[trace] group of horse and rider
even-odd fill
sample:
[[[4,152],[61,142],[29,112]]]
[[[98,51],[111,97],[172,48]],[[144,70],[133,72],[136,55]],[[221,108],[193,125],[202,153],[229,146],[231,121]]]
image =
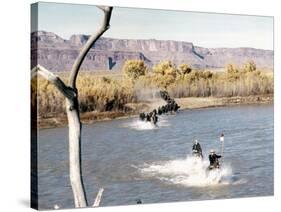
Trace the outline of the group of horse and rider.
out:
[[[217,154],[216,153],[214,149],[211,149],[209,155],[209,161],[210,163],[209,168],[210,170],[216,168],[220,168],[219,158],[223,157],[222,156]],[[199,144],[198,140],[195,140],[193,145],[192,148],[192,154],[194,157],[198,157],[203,159],[202,149],[200,144]]]
[[[158,116],[166,113],[173,112],[177,112],[180,107],[175,101],[174,99],[170,97],[167,91],[160,91],[160,96],[167,104],[160,107],[148,113],[140,113],[139,118],[143,121],[151,122],[156,125],[158,121]],[[220,168],[220,164],[218,159],[222,157],[221,155],[216,154],[215,150],[211,148],[209,155],[209,161],[210,163],[209,168],[210,170],[215,168],[216,169]],[[192,155],[203,159],[202,149],[200,144],[199,144],[198,140],[195,140],[192,149]],[[224,139],[224,135],[222,134],[220,139]]]
[[[154,109],[153,111],[146,113],[143,112],[139,114],[139,116],[140,120],[144,121],[151,122],[155,125],[157,124],[158,120],[158,116],[159,116],[163,114],[173,113],[177,112],[180,107],[175,101],[174,99],[170,97],[167,91],[160,91],[160,97],[168,104],[161,106],[159,106],[158,109]]]

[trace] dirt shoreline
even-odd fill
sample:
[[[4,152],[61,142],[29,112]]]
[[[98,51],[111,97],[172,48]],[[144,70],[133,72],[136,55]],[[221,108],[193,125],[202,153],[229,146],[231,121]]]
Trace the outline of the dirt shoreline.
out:
[[[206,108],[217,107],[233,106],[238,105],[261,104],[272,104],[274,100],[273,94],[269,95],[259,95],[243,97],[238,96],[234,97],[195,97],[179,98],[175,98],[175,101],[181,106],[180,110],[185,110]],[[88,112],[80,114],[81,120],[83,124],[90,124],[98,121],[102,121],[135,117],[142,111],[148,111],[149,106],[149,102],[144,103],[129,104],[132,110],[131,112],[122,112],[118,111],[110,112]],[[67,126],[67,117],[63,114],[64,115],[45,117],[39,117],[37,121],[39,129],[46,129],[51,128],[62,127]]]

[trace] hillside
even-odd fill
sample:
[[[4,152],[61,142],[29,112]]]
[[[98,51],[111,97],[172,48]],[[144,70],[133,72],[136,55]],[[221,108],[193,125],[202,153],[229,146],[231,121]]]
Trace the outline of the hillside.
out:
[[[176,64],[186,63],[190,65],[194,68],[222,68],[231,63],[241,65],[249,60],[254,60],[259,68],[273,69],[273,59],[274,53],[270,50],[266,50],[250,48],[207,48],[195,46],[191,42],[187,42],[167,40],[157,40],[153,39],[145,40],[119,39],[107,38],[103,37],[98,40],[88,54],[82,66],[82,70],[120,70],[124,62],[129,59],[137,59],[144,60],[147,65],[151,66],[163,60],[170,60]],[[68,41],[51,32],[39,31],[31,33],[31,56],[32,66],[38,63],[53,71],[69,71],[82,46],[87,40],[89,36],[85,35],[72,35]]]

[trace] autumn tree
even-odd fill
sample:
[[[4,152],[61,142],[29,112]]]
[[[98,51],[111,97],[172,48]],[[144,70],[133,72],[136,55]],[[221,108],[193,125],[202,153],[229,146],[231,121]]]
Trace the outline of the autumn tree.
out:
[[[247,72],[252,72],[256,71],[257,67],[256,69],[256,65],[255,62],[251,60],[252,61],[248,61],[244,66],[244,71]]]
[[[125,76],[133,80],[133,81],[137,80],[140,76],[144,76],[147,73],[148,69],[143,60],[127,60],[124,64],[122,70]]]
[[[178,67],[178,69],[181,75],[182,73],[182,75],[189,74],[192,70],[192,69],[188,64],[182,63],[184,64],[180,64]]]
[[[174,64],[170,61],[163,61],[153,66],[153,71],[154,77],[153,75],[153,80],[159,87],[166,88],[171,84],[174,83],[177,75],[177,70]]]

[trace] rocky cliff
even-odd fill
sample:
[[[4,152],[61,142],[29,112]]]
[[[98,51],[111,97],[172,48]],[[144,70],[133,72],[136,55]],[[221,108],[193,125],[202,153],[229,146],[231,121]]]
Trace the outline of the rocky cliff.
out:
[[[166,40],[156,40],[154,39],[144,40],[102,38],[98,40],[88,54],[82,66],[82,70],[120,70],[124,62],[129,59],[137,59],[144,60],[147,65],[151,66],[163,60],[170,60],[177,64],[185,63],[189,64],[194,68],[220,68],[224,67],[229,63],[240,65],[250,60],[254,60],[259,68],[273,69],[273,51],[269,50],[256,49],[252,48],[208,48],[198,47],[189,42]],[[31,33],[31,56],[32,66],[38,63],[53,71],[65,71],[69,70],[78,54],[80,49],[90,36],[84,35],[72,35],[68,41],[51,32],[39,31]]]

